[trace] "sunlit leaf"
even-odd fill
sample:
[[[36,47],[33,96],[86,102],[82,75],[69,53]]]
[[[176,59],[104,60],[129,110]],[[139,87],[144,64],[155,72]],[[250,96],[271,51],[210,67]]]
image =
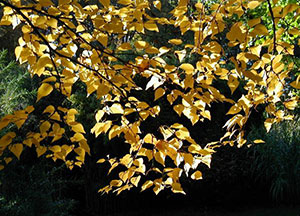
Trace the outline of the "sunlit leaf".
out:
[[[155,90],[155,96],[154,101],[158,99],[164,95],[165,94],[165,90],[161,88],[159,88]]]
[[[102,5],[107,8],[108,8],[110,4],[110,0],[99,0]]]
[[[258,139],[253,141],[255,144],[264,143],[266,142],[260,139]]]
[[[181,64],[180,67],[181,69],[186,70],[184,71],[188,74],[192,74],[194,71],[194,66],[188,63],[183,63],[185,64]]]
[[[147,30],[159,32],[159,30],[157,26],[154,22],[150,21],[146,21],[148,22],[144,23],[144,25]]]
[[[250,9],[254,9],[262,3],[259,1],[250,1],[248,4],[248,8]]]
[[[50,94],[53,90],[53,86],[47,83],[43,83],[39,88],[38,91],[37,96],[37,100],[38,102],[41,98],[46,96]]]
[[[114,114],[123,114],[124,112],[123,108],[122,108],[121,104],[113,104],[110,108],[111,113]]]
[[[178,45],[182,44],[183,41],[180,39],[172,39],[167,42],[175,45]]]
[[[141,190],[142,191],[143,191],[149,188],[153,185],[153,181],[149,180],[148,180],[142,185]]]
[[[197,172],[194,172],[191,176],[192,179],[197,180],[202,179],[202,173],[199,171],[195,171]]]

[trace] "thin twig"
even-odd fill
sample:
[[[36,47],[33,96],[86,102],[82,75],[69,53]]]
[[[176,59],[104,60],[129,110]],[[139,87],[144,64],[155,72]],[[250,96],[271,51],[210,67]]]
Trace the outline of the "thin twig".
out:
[[[272,6],[270,0],[267,0],[268,4],[268,6],[270,13],[272,21],[273,25],[272,23],[273,33],[273,48],[272,55],[274,55],[276,50],[276,27],[274,14],[272,8]]]

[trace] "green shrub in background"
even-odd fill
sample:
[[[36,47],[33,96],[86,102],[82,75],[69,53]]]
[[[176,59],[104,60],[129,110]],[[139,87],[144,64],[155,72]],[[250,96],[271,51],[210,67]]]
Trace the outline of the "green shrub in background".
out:
[[[252,149],[254,153],[254,163],[252,164],[253,174],[258,182],[268,185],[269,187],[272,199],[277,202],[295,203],[300,203],[300,117],[299,116],[293,121],[288,121],[277,124],[273,126],[268,134],[263,128],[254,129],[249,136],[254,137],[260,136],[264,139],[265,143],[255,145]]]
[[[0,50],[0,117],[6,114],[12,113],[15,109],[21,109],[25,108],[29,104],[35,101],[36,90],[35,87],[37,84],[34,80],[30,78],[30,74],[26,71],[25,67],[19,65],[14,61],[10,61],[8,58],[8,54],[7,50]]]

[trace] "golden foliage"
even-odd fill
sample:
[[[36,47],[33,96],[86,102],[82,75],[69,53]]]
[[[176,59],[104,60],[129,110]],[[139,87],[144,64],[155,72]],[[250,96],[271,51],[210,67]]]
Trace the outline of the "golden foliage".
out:
[[[93,133],[96,137],[103,133],[108,135],[110,140],[117,136],[123,138],[125,143],[130,146],[130,151],[120,158],[101,158],[98,163],[110,163],[109,173],[119,165],[126,169],[119,173],[119,177],[98,191],[107,193],[112,190],[118,193],[141,185],[142,191],[152,187],[156,194],[165,188],[169,188],[175,193],[184,193],[179,179],[183,174],[197,180],[202,178],[202,174],[197,168],[200,163],[210,166],[212,155],[218,145],[235,144],[241,146],[245,144],[244,128],[252,110],[265,103],[268,116],[265,122],[266,129],[270,130],[272,124],[287,119],[292,119],[285,110],[278,110],[275,103],[283,103],[286,109],[293,110],[299,102],[298,98],[284,95],[286,88],[299,88],[300,77],[288,85],[289,72],[294,66],[284,64],[283,57],[293,54],[293,45],[280,38],[278,20],[291,12],[300,13],[299,5],[293,4],[279,10],[270,8],[273,25],[271,29],[259,18],[243,21],[238,21],[230,25],[225,21],[235,16],[241,17],[248,11],[260,7],[263,1],[223,1],[211,5],[209,11],[206,5],[197,2],[193,10],[191,3],[186,0],[180,0],[168,16],[153,17],[151,10],[162,10],[163,1],[131,0],[120,0],[113,6],[110,0],[100,0],[100,4],[83,6],[76,0],[39,0],[34,3],[18,0],[1,0],[0,4],[4,7],[0,24],[16,26],[22,22],[22,33],[15,54],[20,63],[27,63],[30,74],[46,77],[39,87],[37,94],[38,102],[55,91],[70,98],[72,94],[72,87],[75,82],[84,82],[87,87],[87,95],[95,94],[104,106],[95,115],[96,124],[90,131],[86,131],[83,125],[76,121],[77,110],[50,105],[44,110],[47,120],[40,121],[39,130],[28,132],[22,143],[15,140],[15,132],[7,132],[0,140],[0,156],[8,149],[18,158],[26,146],[35,146],[38,158],[45,153],[54,160],[63,160],[70,169],[83,165],[86,153],[91,154],[86,133]],[[226,115],[231,115],[224,127],[226,131],[223,137],[213,143],[196,143],[186,126],[178,123],[170,125],[161,122],[159,128],[152,128],[160,132],[162,136],[144,133],[140,128],[141,123],[151,117],[157,117],[163,107],[159,105],[152,106],[148,103],[129,95],[133,92],[153,91],[153,101],[167,100],[179,116],[183,115],[190,120],[193,125],[206,119],[211,120],[210,105],[215,102],[232,103]],[[1,118],[0,130],[12,123],[20,130],[34,108],[32,106]],[[147,42],[141,39],[149,33],[159,35],[162,26],[172,29],[179,29],[181,34],[161,46],[154,41]],[[232,95],[225,96],[214,82],[220,80],[225,80]],[[61,145],[59,141],[66,133],[66,129],[60,126],[63,121],[73,134],[69,139],[69,144]],[[225,49],[236,47],[240,52],[235,56],[224,57]],[[146,87],[140,86],[135,77],[144,77],[147,81]],[[238,88],[243,88],[245,93],[235,100],[233,96]],[[160,174],[159,178],[151,180],[147,179],[148,172]],[[186,43],[184,38],[187,33],[194,35],[191,43]],[[133,53],[135,57],[131,60],[125,60],[120,56]],[[294,26],[289,33],[299,36],[300,30]],[[74,160],[65,159],[71,151],[77,155]],[[223,44],[216,37],[221,34],[228,42]],[[129,113],[139,116],[134,121],[129,119]],[[2,161],[1,169],[10,160],[5,157]],[[197,56],[196,61],[189,62],[191,54]],[[172,65],[167,59],[171,57],[178,62]],[[127,35],[134,35],[131,42],[125,40]],[[44,144],[47,137],[52,139],[51,143]],[[110,115],[120,121],[111,121]],[[263,143],[259,139],[253,143]],[[265,40],[256,42],[260,37]],[[233,65],[232,70],[226,64]],[[117,45],[113,50],[111,44]],[[168,157],[172,162],[166,162]],[[262,49],[268,50],[263,54]]]

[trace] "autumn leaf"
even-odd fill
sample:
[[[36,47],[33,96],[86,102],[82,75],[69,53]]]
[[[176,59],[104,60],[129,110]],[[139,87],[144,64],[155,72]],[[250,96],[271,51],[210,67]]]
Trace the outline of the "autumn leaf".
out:
[[[197,170],[197,171],[192,174],[191,178],[195,180],[203,179],[202,178],[202,173],[201,172]]]
[[[165,90],[161,88],[159,88],[155,90],[155,96],[154,101],[158,99],[164,95],[165,94]]]
[[[23,150],[23,145],[18,143],[19,144],[15,144],[10,147],[10,151],[19,159],[20,159],[20,156]]]
[[[47,83],[41,83],[43,84],[39,87],[37,95],[37,102],[42,98],[50,94],[53,90],[53,86]]]
[[[108,8],[110,4],[110,0],[99,0],[102,5],[107,8]]]

